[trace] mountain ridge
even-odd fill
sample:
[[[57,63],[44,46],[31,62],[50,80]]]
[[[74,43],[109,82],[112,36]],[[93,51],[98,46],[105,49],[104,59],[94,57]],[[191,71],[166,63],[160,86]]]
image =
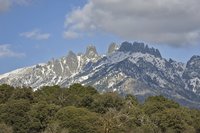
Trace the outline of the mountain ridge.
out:
[[[158,49],[150,48],[145,44],[136,42],[132,43],[124,42],[120,45],[113,43],[109,46],[107,55],[99,55],[94,45],[88,46],[84,54],[76,54],[71,51],[69,51],[68,55],[59,59],[53,60],[45,64],[41,64],[30,67],[19,69],[3,75],[0,75],[0,85],[5,83],[14,86],[29,86],[35,89],[45,86],[59,85],[65,87],[75,83],[79,83],[93,86],[101,92],[113,91],[117,91],[123,94],[133,94],[144,100],[147,97],[153,95],[163,95],[177,101],[182,104],[187,106],[200,108],[200,79],[199,75],[200,71],[200,56],[193,56],[186,64],[169,59],[170,60],[164,59]]]

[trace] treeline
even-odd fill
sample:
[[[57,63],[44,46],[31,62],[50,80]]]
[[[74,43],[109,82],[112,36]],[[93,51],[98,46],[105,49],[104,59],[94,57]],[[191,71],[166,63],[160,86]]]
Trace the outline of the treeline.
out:
[[[24,87],[22,88],[14,88],[8,85],[0,85],[0,133],[200,133],[200,110],[194,110],[183,107],[173,101],[160,96],[149,97],[143,104],[138,103],[137,99],[131,95],[124,97],[119,96],[117,93],[109,93],[99,94],[92,86],[85,87],[79,84],[75,84],[67,88],[61,88],[58,86],[48,87],[44,87],[36,91],[32,91],[32,89]]]

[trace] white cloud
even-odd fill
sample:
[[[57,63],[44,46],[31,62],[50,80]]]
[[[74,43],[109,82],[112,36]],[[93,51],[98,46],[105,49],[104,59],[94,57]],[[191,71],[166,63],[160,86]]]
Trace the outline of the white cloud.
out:
[[[77,36],[79,36],[78,34],[94,32],[101,31],[113,34],[118,36],[123,39],[134,40],[139,40],[152,43],[167,44],[178,46],[196,44],[200,41],[200,0],[89,0],[87,4],[82,8],[78,8],[74,10],[66,16],[65,24],[66,32],[68,33],[72,33]]]
[[[15,57],[20,58],[18,57],[23,57],[26,55],[23,53],[19,53],[15,52],[10,49],[10,45],[8,44],[1,44],[0,47],[0,58],[5,57]]]
[[[34,30],[29,32],[20,33],[20,36],[25,37],[30,39],[39,40],[46,40],[50,38],[48,37],[52,36],[48,33],[41,33],[41,31],[37,29]]]
[[[21,5],[19,6],[28,5],[26,4],[30,3],[31,0],[0,0],[0,12],[3,12],[8,10],[14,5]]]
[[[65,31],[63,35],[65,37],[63,38],[70,39],[75,39],[81,36],[76,32],[70,31]]]
[[[2,12],[8,10],[10,8],[11,4],[9,0],[0,0],[0,12]]]

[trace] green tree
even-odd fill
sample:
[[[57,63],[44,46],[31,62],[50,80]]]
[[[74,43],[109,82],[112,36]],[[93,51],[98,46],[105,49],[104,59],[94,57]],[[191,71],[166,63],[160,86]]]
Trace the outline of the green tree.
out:
[[[95,113],[89,111],[89,110],[82,108],[77,108],[72,106],[68,106],[61,109],[57,112],[56,117],[59,122],[61,127],[64,128],[69,129],[69,132],[72,133],[98,133],[97,127],[95,125],[97,124],[95,124],[98,120],[98,115]]]
[[[15,133],[26,133],[28,132],[29,124],[29,118],[27,113],[30,109],[30,102],[27,100],[22,99],[20,100],[11,100],[4,105],[0,107],[4,107],[1,110],[0,119],[6,123],[7,125],[12,126]]]
[[[71,86],[67,89],[66,90],[67,96],[66,105],[71,106],[84,107],[88,107],[88,108],[90,107],[92,102],[93,102],[93,97],[91,96],[95,95],[99,94],[98,93],[96,89],[90,86],[87,86],[85,87],[80,84],[75,84]]]
[[[94,102],[92,103],[92,107],[91,107],[93,111],[98,112],[96,113],[101,113],[101,114],[105,113],[111,108],[113,108],[119,111],[123,107],[124,103],[124,101],[122,97],[121,97],[116,93],[105,93],[101,95],[96,95],[94,98]]]
[[[187,113],[191,114],[191,115],[193,122],[192,124],[196,131],[196,133],[200,133],[200,110],[189,110],[189,112]]]
[[[138,101],[136,97],[130,94],[129,94],[127,95],[126,95],[125,99],[125,103],[128,107],[129,106],[130,109],[131,107],[139,105]]]
[[[29,100],[31,102],[33,102],[34,98],[33,92],[32,88],[28,87],[30,88],[25,87],[21,88],[17,87],[19,88],[15,88],[10,98],[10,100],[18,100],[22,99]]]
[[[92,105],[92,104],[94,101],[94,97],[89,95],[88,96],[84,96],[80,101],[79,105],[80,107],[84,107],[90,109],[91,109]]]
[[[75,84],[67,88],[61,88],[58,86],[57,86],[47,87],[49,86],[43,87],[35,92],[35,97],[36,101],[45,101],[49,103],[52,103],[63,106],[63,107],[66,106],[89,106],[90,103],[92,99],[92,95],[98,94],[98,93],[95,88],[89,86],[85,87],[80,84]]]
[[[85,86],[87,87],[80,85],[82,84],[75,84],[71,85],[67,90],[67,93],[70,94],[78,95],[79,97],[83,97],[89,95],[94,95],[98,93],[96,89],[90,86]]]
[[[45,102],[42,101],[42,102],[34,104],[35,105],[32,105],[31,109],[28,113],[30,120],[30,124],[29,133],[37,133],[45,130],[45,127],[46,129],[49,122],[53,120],[54,116],[56,113],[60,108],[60,107],[54,104],[49,104]]]
[[[60,86],[54,85],[56,86],[45,86],[35,91],[34,95],[36,103],[37,102],[39,102],[44,101],[50,104],[53,104],[62,105],[65,99],[65,94],[64,96],[65,89],[58,87]]]
[[[190,133],[195,132],[193,127],[191,126],[192,122],[191,116],[186,112],[185,113],[184,109],[180,109],[170,108],[171,109],[167,109],[161,112],[155,113],[151,118],[153,122],[154,123],[159,127],[161,128],[162,132],[167,132],[172,131],[176,133],[179,133],[186,132],[190,131]]]
[[[8,86],[10,85],[2,84],[4,85],[0,85],[0,104],[7,102],[8,100],[11,96],[14,90],[14,87]]]
[[[171,108],[179,108],[179,104],[162,96],[152,96],[148,98],[145,102],[143,106],[143,109],[146,114],[151,115],[155,113],[160,112],[166,109]]]

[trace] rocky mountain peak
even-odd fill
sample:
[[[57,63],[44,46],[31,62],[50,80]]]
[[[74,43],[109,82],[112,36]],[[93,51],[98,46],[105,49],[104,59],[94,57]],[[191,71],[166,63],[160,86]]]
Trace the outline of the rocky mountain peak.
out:
[[[109,55],[118,50],[119,46],[115,43],[111,43],[108,48],[107,54]]]
[[[168,62],[171,63],[176,62],[174,60],[170,58]]]
[[[144,44],[145,43],[133,42],[135,43],[123,42],[120,47],[118,51],[125,52],[137,53],[138,52],[145,54],[146,53],[153,55],[156,57],[162,58],[162,57],[158,49],[153,48],[149,48],[149,46]]]
[[[187,63],[187,68],[191,67],[200,69],[200,56],[194,55],[194,57],[193,55]]]
[[[98,54],[95,46],[91,45],[87,47],[86,51],[85,56],[89,58],[93,58],[98,56]]]
[[[189,89],[198,94],[200,94],[200,74],[199,76],[200,72],[200,56],[195,56],[197,55],[193,56],[192,56],[190,60],[187,63],[185,72],[183,74],[183,78],[185,79],[185,83],[186,82]]]
[[[67,57],[76,57],[76,54],[74,52],[70,50],[67,55]]]
[[[200,74],[199,76],[200,70],[200,56],[195,56],[197,55],[193,56],[192,56],[190,60],[188,61],[186,66],[186,70],[183,76],[184,76],[184,78],[188,79],[189,78],[193,78],[197,77],[200,78]]]

